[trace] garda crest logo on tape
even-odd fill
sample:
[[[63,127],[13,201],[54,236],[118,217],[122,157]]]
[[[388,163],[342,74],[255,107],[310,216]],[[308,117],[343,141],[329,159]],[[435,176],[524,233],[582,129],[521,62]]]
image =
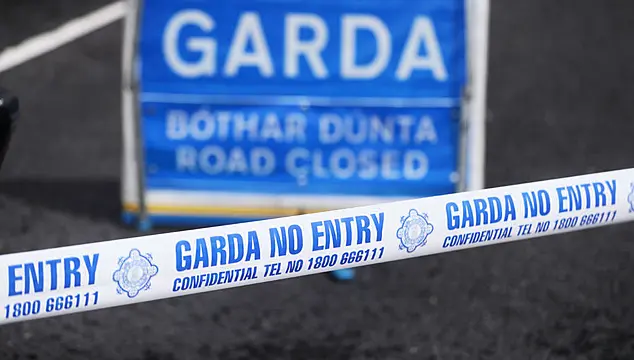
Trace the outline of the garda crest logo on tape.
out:
[[[158,273],[158,267],[152,263],[152,258],[151,254],[142,255],[138,249],[132,249],[127,257],[121,257],[118,262],[119,268],[113,274],[113,281],[118,284],[117,292],[120,294],[126,293],[129,298],[134,298],[142,291],[150,289],[151,284],[150,279]]]
[[[634,212],[634,183],[631,183],[630,186],[631,191],[630,192],[628,196],[627,200],[629,204],[629,213]]]
[[[397,237],[400,241],[399,249],[401,250],[406,249],[408,253],[412,253],[417,248],[423,246],[427,243],[427,237],[433,232],[434,227],[428,220],[427,214],[419,214],[417,210],[411,209],[407,217],[403,216],[401,219],[401,226],[397,231]]]

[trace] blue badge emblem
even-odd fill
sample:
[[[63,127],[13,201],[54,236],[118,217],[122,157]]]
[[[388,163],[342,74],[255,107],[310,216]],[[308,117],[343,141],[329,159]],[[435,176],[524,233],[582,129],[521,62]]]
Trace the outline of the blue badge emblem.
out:
[[[628,196],[627,201],[628,201],[630,206],[629,208],[629,212],[634,212],[634,183],[630,183],[632,184],[630,186],[631,190]]]
[[[119,268],[113,274],[113,279],[118,285],[117,291],[119,294],[126,293],[129,298],[133,298],[137,296],[139,292],[150,288],[150,279],[158,273],[158,267],[152,263],[152,258],[150,254],[142,255],[138,249],[132,249],[127,257],[121,257],[118,262]]]
[[[434,228],[432,224],[428,220],[428,216],[425,214],[420,215],[416,209],[410,209],[408,216],[401,217],[401,226],[397,231],[397,237],[400,241],[399,249],[401,250],[406,249],[408,253],[410,253],[420,246],[424,246],[427,241],[427,237],[433,232]]]

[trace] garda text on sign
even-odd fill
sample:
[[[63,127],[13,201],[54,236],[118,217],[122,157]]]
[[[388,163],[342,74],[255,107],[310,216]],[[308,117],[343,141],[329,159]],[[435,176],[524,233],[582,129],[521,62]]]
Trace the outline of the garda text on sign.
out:
[[[147,1],[144,5],[141,33],[144,67],[152,71],[142,71],[144,92],[159,93],[167,90],[182,94],[265,95],[289,95],[347,97],[429,98],[449,100],[459,98],[465,75],[465,46],[464,1],[452,0],[411,1],[402,0],[386,2],[349,0],[293,1],[286,2],[241,0],[228,2],[184,1]]]

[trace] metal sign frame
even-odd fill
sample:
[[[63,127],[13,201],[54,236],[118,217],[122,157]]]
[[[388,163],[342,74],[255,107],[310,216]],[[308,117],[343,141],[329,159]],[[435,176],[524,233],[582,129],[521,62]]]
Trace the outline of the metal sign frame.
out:
[[[456,192],[479,190],[485,187],[486,115],[486,102],[490,0],[464,0],[466,7],[466,27],[467,31],[466,44],[466,81],[463,91],[460,110],[459,145],[457,162],[459,177],[456,183]],[[140,19],[143,9],[143,0],[126,0],[128,8],[124,22],[122,62],[122,116],[123,136],[121,196],[124,210],[123,221],[129,223],[136,221],[140,230],[148,230],[151,226],[146,187],[145,160],[143,145],[143,133],[140,109],[139,93],[141,92],[139,81],[139,31]]]

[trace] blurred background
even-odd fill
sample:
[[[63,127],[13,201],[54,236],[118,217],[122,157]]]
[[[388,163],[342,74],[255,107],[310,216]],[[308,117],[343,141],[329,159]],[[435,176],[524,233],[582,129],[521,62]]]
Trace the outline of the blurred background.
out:
[[[631,359],[634,355],[634,313],[632,224],[622,225],[361,268],[354,282],[335,284],[322,275],[11,325],[0,327],[0,359],[542,359]],[[486,175],[486,187],[632,167],[634,117],[634,2],[627,0],[491,0]],[[137,235],[137,230],[121,222],[120,182],[122,137],[121,120],[121,77],[122,21],[118,21],[57,49],[0,73],[0,85],[20,94],[23,117],[0,176],[0,254],[106,240]],[[16,44],[110,3],[99,0],[8,1],[2,3],[0,13],[0,49]]]

